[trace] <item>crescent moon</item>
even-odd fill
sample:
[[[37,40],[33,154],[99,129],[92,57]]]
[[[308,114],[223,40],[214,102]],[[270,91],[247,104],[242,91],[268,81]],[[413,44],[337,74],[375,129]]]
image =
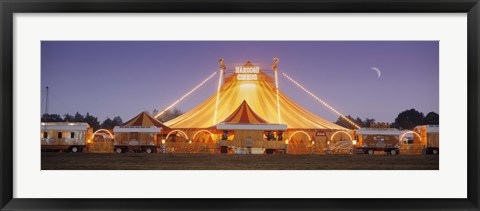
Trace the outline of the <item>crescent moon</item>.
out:
[[[381,72],[379,68],[377,67],[374,67],[370,68],[370,69],[376,72],[379,79],[381,76]]]

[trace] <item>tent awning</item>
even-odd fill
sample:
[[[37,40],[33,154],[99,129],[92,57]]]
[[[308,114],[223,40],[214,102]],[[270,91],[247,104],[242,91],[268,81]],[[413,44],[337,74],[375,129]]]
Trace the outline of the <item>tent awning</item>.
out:
[[[217,124],[216,128],[220,130],[285,130],[287,129],[287,125],[283,124],[232,124],[220,123],[218,124]]]
[[[126,133],[130,132],[151,133],[159,133],[163,130],[162,128],[152,127],[131,127],[115,126],[113,130],[115,134],[116,133]]]

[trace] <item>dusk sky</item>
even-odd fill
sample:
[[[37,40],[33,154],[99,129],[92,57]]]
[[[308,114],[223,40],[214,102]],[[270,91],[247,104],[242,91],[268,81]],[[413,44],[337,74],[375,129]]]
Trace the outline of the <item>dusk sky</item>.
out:
[[[235,66],[251,61],[262,69],[270,70],[275,57],[279,58],[278,68],[280,73],[284,72],[343,114],[363,118],[373,118],[380,122],[393,122],[399,112],[413,108],[425,114],[431,111],[439,113],[439,43],[434,41],[246,41],[43,41],[41,51],[42,114],[44,113],[46,85],[50,87],[49,113],[72,114],[78,111],[83,114],[89,112],[102,121],[108,117],[120,116],[125,122],[143,111],[162,110],[186,93],[218,69],[218,60],[223,57],[228,69],[233,70]],[[307,109],[323,118],[334,122],[339,117],[315,100],[279,74],[279,87],[288,96]],[[183,111],[189,110],[215,93],[219,74],[175,107]],[[380,79],[371,67],[377,67],[381,72]]]

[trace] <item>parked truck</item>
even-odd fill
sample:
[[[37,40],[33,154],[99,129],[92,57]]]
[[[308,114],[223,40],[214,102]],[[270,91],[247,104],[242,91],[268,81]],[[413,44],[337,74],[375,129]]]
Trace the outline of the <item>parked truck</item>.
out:
[[[377,151],[381,151],[391,155],[395,155],[400,153],[399,146],[399,138],[401,131],[397,129],[391,128],[361,128],[356,130],[355,131],[355,138],[357,141],[356,145],[357,149],[356,151],[359,152],[372,155]]]
[[[86,144],[88,139],[92,138],[93,130],[89,124],[85,123],[75,122],[54,122],[50,123],[42,122],[41,125],[41,151],[46,152],[70,152],[74,153],[79,152],[83,152],[86,148]]]
[[[140,126],[115,126],[113,132],[114,130],[114,152],[119,153],[134,152],[155,153],[160,152],[161,140],[162,139],[157,137],[161,135],[161,128],[153,126],[148,127]]]

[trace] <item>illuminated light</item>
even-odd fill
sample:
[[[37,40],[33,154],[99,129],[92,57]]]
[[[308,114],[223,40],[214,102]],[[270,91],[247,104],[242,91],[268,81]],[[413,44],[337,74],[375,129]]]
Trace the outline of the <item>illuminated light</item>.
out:
[[[252,83],[243,83],[238,86],[242,89],[252,89],[256,87],[256,85]]]
[[[259,66],[248,67],[240,66],[236,66],[235,69],[235,73],[240,74],[257,74],[261,71],[260,70]]]
[[[258,80],[258,78],[257,74],[238,74],[237,76],[237,80],[243,81],[246,80]]]
[[[189,144],[192,144],[192,141],[189,141]]]
[[[360,127],[345,116],[336,110],[328,104],[319,98],[296,81],[284,73],[282,73],[285,77],[300,88],[315,99],[316,100],[321,103],[335,113],[352,125],[356,127],[357,129],[360,128]]]
[[[298,133],[302,133],[306,135],[307,135],[307,136],[310,142],[311,140],[311,138],[309,134],[304,131],[299,130],[301,131],[296,131],[291,134],[289,140],[291,140],[293,136],[294,135]]]
[[[114,138],[113,134],[109,131],[105,129],[100,129],[96,131],[95,131],[92,136],[92,139],[97,133],[102,132],[104,132],[109,134],[110,138],[114,139]]]
[[[357,144],[357,140],[352,140],[352,144],[355,146]]]
[[[177,130],[172,130],[172,131],[168,133],[165,139],[169,140],[168,139],[168,138],[173,132],[177,132],[184,136],[184,138],[188,140],[188,137],[186,133],[181,130],[175,129]]]
[[[156,115],[155,116],[154,118],[157,118],[176,105],[180,102],[185,98],[187,97],[199,88],[215,75],[216,75],[216,72],[215,72],[212,74],[199,84],[195,87],[180,98],[176,100],[176,101],[166,108]]]
[[[335,136],[339,133],[342,133],[347,135],[350,139],[351,141],[353,139],[351,135],[348,133],[344,131],[336,131],[333,135],[332,133],[331,139],[333,140]]]
[[[287,140],[289,139],[285,140],[285,144],[289,144],[289,140]]]
[[[401,135],[400,140],[400,141],[404,138],[406,134],[413,134],[417,136],[420,140],[422,143],[423,141],[421,137],[417,132],[412,131],[408,131],[406,132],[405,133]]]
[[[281,124],[281,119],[280,106],[279,97],[279,93],[278,76],[277,71],[275,68],[274,75],[275,77],[276,91],[277,108],[278,118],[278,123]]]
[[[91,143],[91,139],[89,139],[88,138],[87,143]]]
[[[330,143],[330,141],[327,141],[327,145],[331,144]]]
[[[223,71],[224,73],[223,69],[220,69],[220,76],[218,82],[217,92],[216,97],[216,101],[214,115],[213,121],[213,125],[216,125],[216,120],[218,111],[219,101],[220,92],[222,81],[223,75]]]
[[[249,67],[242,66],[239,66],[235,67],[235,72],[237,75],[237,80],[243,81],[248,80],[258,80],[258,75],[256,74],[259,74],[260,70],[259,66],[252,66],[254,67],[248,66]]]
[[[162,139],[161,142],[163,144],[165,144],[166,140],[164,139]]]
[[[312,141],[312,145],[316,144],[315,143],[315,141]]]
[[[196,135],[201,132],[204,132],[209,133],[213,141],[214,137],[213,133],[209,132],[211,131],[205,130],[200,130],[198,131],[193,135],[192,139],[195,140]]]

